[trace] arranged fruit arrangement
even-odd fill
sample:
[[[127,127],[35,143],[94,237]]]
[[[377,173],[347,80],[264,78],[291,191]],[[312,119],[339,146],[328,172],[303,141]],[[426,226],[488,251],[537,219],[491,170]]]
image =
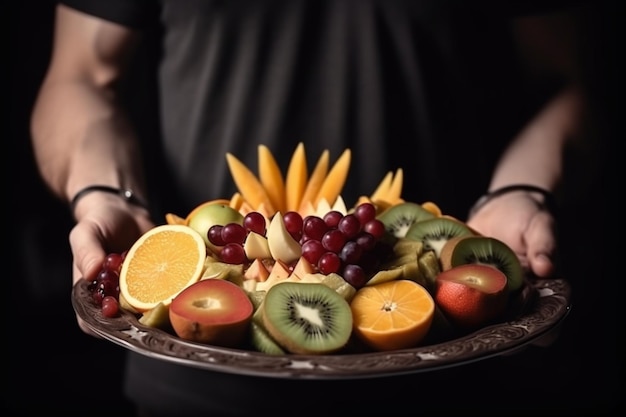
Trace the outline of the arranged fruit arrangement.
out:
[[[258,177],[232,154],[225,155],[238,192],[230,198],[203,202],[184,217],[168,212],[165,224],[153,228],[138,239],[126,253],[108,255],[98,276],[89,286],[94,300],[106,317],[115,317],[121,308],[137,315],[141,324],[165,330],[184,339],[212,345],[256,350],[268,354],[323,354],[404,349],[476,329],[502,318],[520,293],[524,282],[522,267],[514,252],[504,242],[478,233],[459,220],[444,214],[434,202],[416,203],[402,200],[402,169],[388,173],[370,196],[361,196],[353,207],[348,208],[340,194],[349,171],[350,151],[346,149],[331,168],[328,151],[323,152],[309,176],[303,144],[295,150],[284,178],[268,147],[260,145]]]

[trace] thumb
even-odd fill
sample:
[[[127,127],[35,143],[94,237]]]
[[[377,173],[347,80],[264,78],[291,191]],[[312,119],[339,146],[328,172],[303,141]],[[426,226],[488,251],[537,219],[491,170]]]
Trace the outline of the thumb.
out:
[[[546,211],[539,211],[533,218],[525,234],[528,260],[532,271],[537,277],[546,278],[554,275],[555,269],[555,256],[556,242],[554,230],[554,219],[550,213]]]
[[[73,281],[75,283],[82,278],[89,280],[93,280],[101,268],[103,260],[106,255],[102,243],[98,239],[99,234],[88,230],[90,228],[79,222],[71,231],[69,237],[73,260]]]

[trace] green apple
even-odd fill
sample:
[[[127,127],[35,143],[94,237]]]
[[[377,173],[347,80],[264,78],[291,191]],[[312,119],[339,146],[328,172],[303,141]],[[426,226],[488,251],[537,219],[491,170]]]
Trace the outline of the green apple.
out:
[[[235,209],[227,205],[218,203],[214,204],[211,204],[201,208],[189,219],[188,226],[197,231],[203,238],[207,246],[215,252],[216,248],[208,239],[208,230],[215,225],[225,225],[231,223],[243,224],[243,215]]]

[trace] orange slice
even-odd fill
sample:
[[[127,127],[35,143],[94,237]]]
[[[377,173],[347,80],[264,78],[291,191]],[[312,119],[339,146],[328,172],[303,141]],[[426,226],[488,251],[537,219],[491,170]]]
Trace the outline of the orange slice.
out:
[[[435,310],[435,301],[424,287],[413,281],[402,279],[384,282],[359,289],[351,301],[354,331],[356,335],[372,348],[379,351],[385,351],[415,347],[427,334],[431,326]]]
[[[119,279],[120,293],[127,303],[138,312],[145,312],[155,307],[160,303],[168,306],[174,297],[189,285],[199,280],[203,271],[206,254],[206,247],[202,236],[188,226],[165,224],[151,229],[140,237],[129,250],[122,266]]]

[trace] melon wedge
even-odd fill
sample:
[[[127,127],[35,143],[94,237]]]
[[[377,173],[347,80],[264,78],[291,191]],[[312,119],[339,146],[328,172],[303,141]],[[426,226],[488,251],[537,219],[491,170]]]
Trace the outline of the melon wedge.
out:
[[[321,199],[325,199],[332,205],[340,194],[346,181],[351,161],[351,153],[350,149],[345,149],[328,173],[316,197],[314,204],[317,208],[318,203]]]
[[[301,141],[296,148],[293,154],[289,164],[285,181],[286,201],[286,211],[296,211],[299,209],[307,182],[308,171],[304,146],[304,145]]]
[[[234,181],[239,191],[248,204],[254,209],[255,209],[262,205],[265,207],[268,212],[273,213],[275,209],[265,189],[262,184],[247,166],[240,161],[240,160],[230,153],[226,153],[226,157],[229,168]]]

